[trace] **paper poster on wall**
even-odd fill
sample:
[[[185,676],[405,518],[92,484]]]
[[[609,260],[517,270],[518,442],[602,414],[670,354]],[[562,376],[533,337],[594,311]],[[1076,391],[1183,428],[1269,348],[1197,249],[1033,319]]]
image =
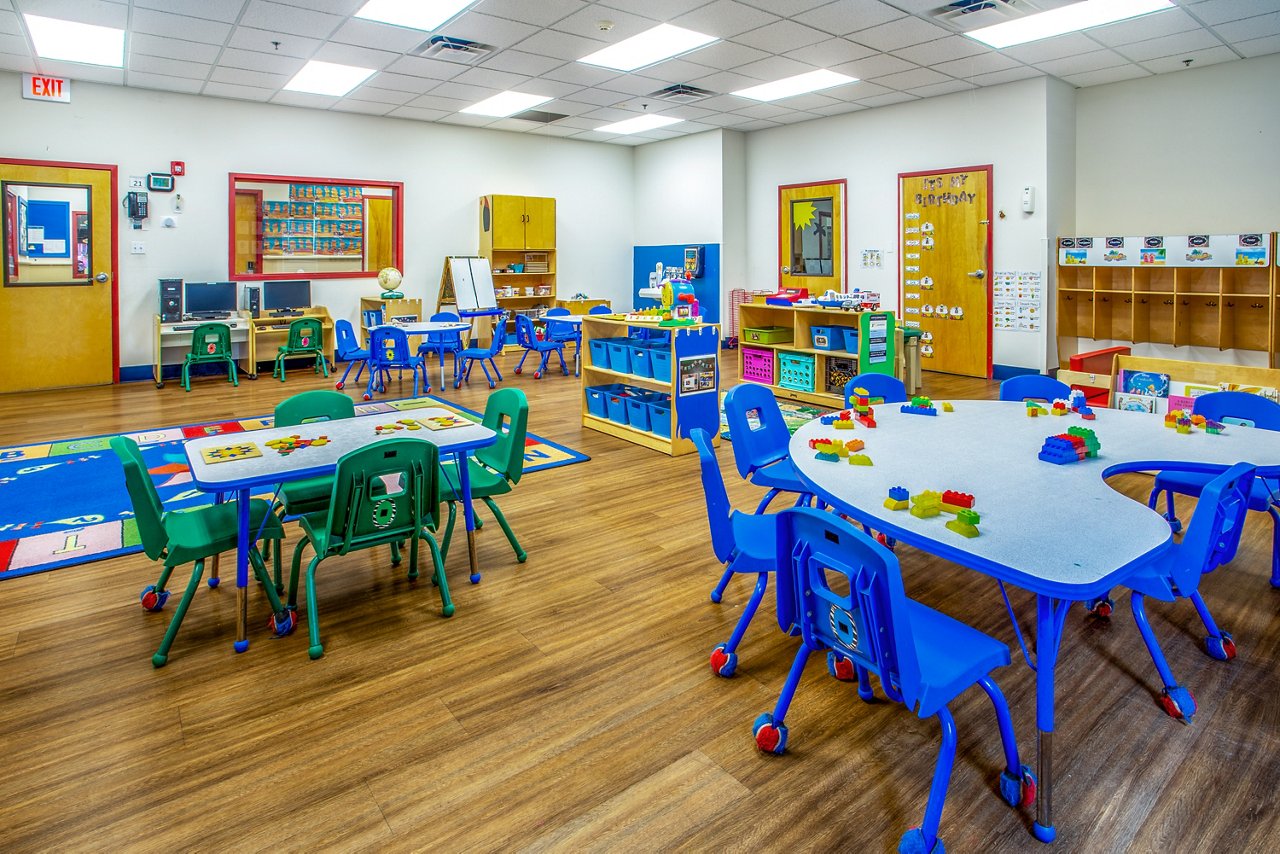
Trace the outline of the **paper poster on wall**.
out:
[[[716,355],[693,355],[680,357],[678,364],[678,373],[679,379],[678,394],[682,396],[710,393],[714,393],[717,387],[716,380]]]
[[[1042,327],[1043,299],[1043,274],[1037,271],[995,271],[993,275],[993,328],[1006,331],[1029,332],[1039,332]]]

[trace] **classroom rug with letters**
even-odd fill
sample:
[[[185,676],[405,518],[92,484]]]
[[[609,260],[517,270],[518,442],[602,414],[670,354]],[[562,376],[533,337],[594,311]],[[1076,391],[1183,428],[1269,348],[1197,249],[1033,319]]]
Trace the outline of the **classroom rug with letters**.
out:
[[[141,551],[141,544],[119,461],[109,447],[111,434],[0,448],[0,578],[11,578]],[[237,433],[272,426],[269,416],[161,428],[124,433],[139,442],[146,465],[167,511],[187,509],[209,504],[212,496],[194,488],[183,446],[186,440],[209,435]],[[588,456],[530,433],[525,443],[525,474],[586,461]],[[356,404],[357,415],[403,411],[430,406],[442,406],[477,422],[481,415],[427,394],[417,398]],[[269,490],[256,497],[271,498]]]

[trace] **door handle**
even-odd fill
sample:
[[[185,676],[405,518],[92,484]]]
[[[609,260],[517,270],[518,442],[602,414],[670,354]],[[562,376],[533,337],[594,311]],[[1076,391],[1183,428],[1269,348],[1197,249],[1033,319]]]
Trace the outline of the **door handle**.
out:
[[[790,273],[790,269],[789,266],[782,266],[780,269],[781,273],[785,275]]]
[[[981,269],[976,270],[967,274],[969,277],[981,280],[985,278],[985,270]]]
[[[105,283],[109,281],[109,273],[101,272],[95,275],[94,280],[99,283]]]

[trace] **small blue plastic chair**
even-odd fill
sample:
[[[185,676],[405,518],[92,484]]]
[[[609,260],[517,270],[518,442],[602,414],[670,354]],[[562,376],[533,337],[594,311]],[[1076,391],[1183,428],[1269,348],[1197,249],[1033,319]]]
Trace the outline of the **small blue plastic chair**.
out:
[[[1233,391],[1211,392],[1196,398],[1193,412],[1218,422],[1248,426],[1280,432],[1280,404],[1252,393]],[[1165,471],[1157,474],[1148,505],[1155,510],[1160,492],[1165,494],[1165,516],[1175,533],[1181,528],[1173,502],[1174,493],[1195,497],[1215,475],[1202,473]],[[1280,515],[1276,503],[1280,496],[1280,479],[1259,476],[1254,482],[1249,504],[1249,510],[1270,513],[1273,523],[1273,539],[1271,585],[1280,588]],[[1234,658],[1234,646],[1229,646],[1219,656],[1217,641],[1212,637],[1205,639],[1214,658]]]
[[[537,380],[547,371],[549,360],[553,353],[559,358],[562,373],[567,376],[569,372],[563,353],[564,342],[547,337],[539,339],[532,318],[525,315],[516,315],[516,341],[524,350],[521,359],[514,369],[514,373],[518,375],[522,373],[523,364],[530,353],[537,353],[541,359],[534,375]]]
[[[595,315],[611,314],[613,311],[608,305],[597,305],[592,307],[588,310],[588,314]]]
[[[354,379],[357,383],[368,364],[369,351],[360,347],[353,327],[350,321],[345,319],[337,319],[335,323],[336,349],[336,356],[338,360],[346,361],[347,365],[341,379],[335,384],[335,388],[340,390],[345,387],[345,383],[352,367],[358,365],[357,373]]]
[[[552,340],[567,344],[580,342],[580,327],[572,323],[558,322],[554,318],[570,316],[571,312],[565,307],[555,307],[547,310],[543,316],[546,323],[546,333]]]
[[[701,479],[705,495],[713,552],[726,569],[709,598],[718,604],[731,577],[739,573],[755,573],[757,578],[752,594],[727,643],[717,644],[710,656],[710,668],[717,676],[728,677],[734,674],[738,661],[736,650],[753,618],[766,591],[769,574],[775,570],[776,514],[747,514],[733,508],[730,504],[718,460],[707,432],[701,428],[693,428],[689,433],[700,458]]]
[[[763,513],[771,501],[781,492],[795,492],[798,496],[797,505],[808,503],[812,495],[800,479],[789,456],[790,434],[776,400],[766,387],[753,383],[742,383],[729,390],[725,397],[724,404],[734,459],[740,475],[755,485],[766,487],[768,491],[754,512]],[[756,422],[754,426],[750,423],[753,415]]]
[[[426,335],[425,339],[418,349],[418,355],[424,357],[429,353],[435,354],[443,375],[443,364],[446,356],[452,356],[453,362],[453,373],[455,380],[459,371],[459,358],[464,346],[462,338],[462,330],[431,332]],[[439,312],[430,317],[430,322],[447,322],[456,323],[461,322],[459,315],[451,312]]]
[[[453,384],[456,390],[465,381],[469,383],[470,373],[475,363],[479,362],[491,389],[496,388],[496,383],[502,380],[502,376],[494,361],[495,357],[502,352],[506,339],[506,313],[504,312],[494,324],[491,344],[487,347],[465,347],[459,355],[463,364]],[[489,374],[489,367],[493,367],[493,374]]]
[[[1136,622],[1163,683],[1163,689],[1157,700],[1169,716],[1190,722],[1197,708],[1193,693],[1177,684],[1146,616],[1144,596],[1151,596],[1163,601],[1174,601],[1179,597],[1191,599],[1212,637],[1231,639],[1217,628],[1198,590],[1201,576],[1232,560],[1237,550],[1255,478],[1255,468],[1247,463],[1238,463],[1205,484],[1183,540],[1173,545],[1170,555],[1164,562],[1145,568],[1124,583],[1132,590],[1131,605]]]
[[[809,508],[789,508],[779,513],[776,558],[777,619],[784,632],[798,626],[803,641],[772,714],[761,714],[752,727],[760,751],[782,754],[789,734],[784,719],[811,654],[829,650],[828,661],[849,659],[857,676],[859,697],[868,702],[875,698],[869,674],[876,674],[885,695],[925,718],[937,716],[942,730],[942,742],[921,827],[906,831],[897,851],[915,854],[944,851],[938,832],[956,749],[956,727],[947,705],[976,682],[993,702],[1006,765],[999,779],[999,794],[1011,806],[1033,802],[1037,781],[1029,768],[1021,764],[1007,702],[989,673],[1010,663],[1010,651],[1004,643],[905,596],[897,558],[839,516]]]
[[[1029,399],[1051,402],[1058,399],[1069,399],[1071,389],[1067,384],[1049,376],[1036,374],[1014,376],[1002,382],[1000,388],[999,397],[1000,401],[1023,401]]]
[[[369,381],[363,399],[370,400],[375,389],[381,392],[385,391],[386,382],[391,370],[411,370],[413,378],[413,396],[417,397],[419,393],[419,379],[424,393],[430,393],[431,389],[422,358],[412,354],[405,330],[392,326],[379,326],[370,331]]]
[[[899,379],[889,375],[873,373],[863,373],[854,377],[847,382],[844,389],[845,407],[852,407],[854,389],[860,388],[865,389],[871,398],[881,398],[884,404],[903,403],[907,402],[909,398],[906,391],[905,384]]]

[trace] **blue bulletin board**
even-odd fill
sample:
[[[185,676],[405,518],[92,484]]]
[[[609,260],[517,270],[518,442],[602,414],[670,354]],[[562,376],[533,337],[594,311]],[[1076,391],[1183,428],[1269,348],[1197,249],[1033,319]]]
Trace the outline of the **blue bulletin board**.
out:
[[[25,249],[29,258],[71,258],[72,244],[71,202],[34,200],[27,201]]]

